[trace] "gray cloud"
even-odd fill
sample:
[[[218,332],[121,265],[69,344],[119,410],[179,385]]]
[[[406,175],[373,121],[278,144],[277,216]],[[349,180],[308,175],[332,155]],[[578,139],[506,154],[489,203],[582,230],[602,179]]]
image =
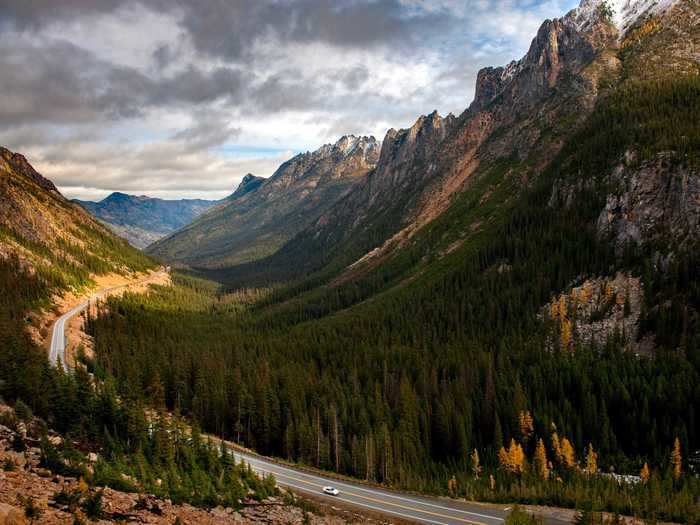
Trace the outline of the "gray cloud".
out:
[[[93,0],[86,2],[79,0],[5,0],[0,8],[0,21],[22,29],[36,29],[43,25],[70,18],[109,13],[127,5],[140,4],[157,12],[181,11],[181,25],[190,35],[198,50],[209,55],[228,59],[253,58],[250,53],[256,41],[274,38],[281,42],[320,42],[336,46],[366,48],[378,45],[390,44],[402,48],[414,45],[428,34],[442,31],[455,20],[444,8],[409,12],[399,0],[361,0],[335,3],[324,0],[277,1],[273,0],[236,0],[223,2],[219,0]]]
[[[144,192],[226,192],[247,171],[269,176],[279,160],[276,151],[310,149],[345,133],[382,134],[386,128],[410,125],[418,115],[438,108],[442,114],[467,108],[478,67],[505,63],[523,51],[539,20],[562,12],[576,0],[350,0],[339,2],[312,0],[2,0],[0,10],[0,143],[29,154],[62,187],[81,195],[113,189]],[[223,151],[240,151],[239,159],[224,155]]]
[[[0,36],[0,93],[0,122],[11,124],[34,122],[70,123],[93,122],[102,118],[114,119],[138,117],[151,107],[160,107],[168,105],[200,105],[224,98],[234,103],[240,101],[243,74],[237,68],[218,67],[206,72],[192,65],[171,75],[150,77],[136,69],[112,64],[99,59],[93,53],[65,41],[32,40],[10,33]]]

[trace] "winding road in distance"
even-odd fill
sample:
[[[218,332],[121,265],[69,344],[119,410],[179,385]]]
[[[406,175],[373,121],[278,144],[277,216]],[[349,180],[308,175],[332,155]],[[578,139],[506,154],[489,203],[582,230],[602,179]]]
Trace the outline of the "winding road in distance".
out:
[[[415,495],[375,487],[362,483],[343,480],[306,471],[302,469],[280,464],[276,461],[229,446],[230,453],[235,457],[236,461],[243,461],[250,465],[253,470],[262,475],[273,474],[279,486],[290,489],[301,495],[305,494],[324,499],[330,505],[345,508],[350,508],[360,512],[364,510],[387,517],[423,524],[438,525],[503,525],[512,505],[488,505],[463,501]],[[143,280],[100,290],[91,295],[89,299],[78,305],[62,315],[54,322],[49,357],[54,367],[59,359],[67,369],[65,362],[65,325],[67,321],[87,308],[90,302],[95,300],[114,290],[142,283],[154,277],[150,276]],[[571,522],[551,513],[543,517],[547,525],[565,525]],[[323,494],[322,489],[326,486],[333,486],[339,490],[338,496],[330,496]]]
[[[61,315],[54,323],[52,329],[52,334],[48,357],[51,365],[56,367],[59,360],[65,369],[71,368],[66,362],[65,355],[65,325],[71,318],[85,310],[89,306],[90,302],[100,298],[111,292],[124,288],[144,283],[151,280],[155,277],[164,275],[165,271],[161,271],[152,274],[140,280],[99,290],[94,293],[86,300],[82,303],[74,307],[67,312]]]

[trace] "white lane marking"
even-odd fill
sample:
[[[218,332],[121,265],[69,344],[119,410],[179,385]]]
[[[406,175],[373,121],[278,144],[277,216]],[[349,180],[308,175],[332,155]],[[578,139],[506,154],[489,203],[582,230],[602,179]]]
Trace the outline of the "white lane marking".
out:
[[[426,506],[480,517],[501,522],[505,520],[499,517],[472,512],[456,508],[447,507],[409,498],[399,496],[380,490],[369,490],[354,485],[350,485],[334,480],[319,477],[302,471],[298,471],[284,467],[250,456],[242,454],[234,450],[233,453],[244,459],[248,459],[259,463],[286,471],[294,473],[298,475],[300,474],[326,483],[330,482],[340,487],[344,487],[365,492],[371,494],[394,498],[398,500]]]
[[[384,514],[390,514],[409,519],[429,523],[436,525],[449,525],[448,523],[436,521],[431,519],[408,514],[390,509],[387,509],[345,498],[336,495],[332,500],[336,500],[345,502],[355,506],[366,508],[377,511]],[[316,492],[306,487],[304,487],[285,481],[280,481],[281,484],[287,487],[291,487],[310,494],[316,494]],[[283,474],[280,474],[281,477],[287,477]],[[422,511],[418,510],[415,512],[419,513]]]

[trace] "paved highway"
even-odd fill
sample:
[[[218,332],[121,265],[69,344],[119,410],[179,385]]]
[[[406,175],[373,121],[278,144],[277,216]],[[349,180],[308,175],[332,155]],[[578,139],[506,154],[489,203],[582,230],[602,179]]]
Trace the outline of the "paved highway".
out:
[[[89,304],[89,300],[73,308],[58,318],[53,325],[51,343],[49,351],[49,360],[52,366],[57,366],[59,361],[66,369],[69,368],[65,359],[65,323],[71,318],[86,309]]]
[[[411,495],[361,484],[329,478],[281,465],[262,457],[231,450],[237,461],[243,460],[261,475],[273,474],[278,484],[301,494],[306,493],[327,499],[328,504],[335,504],[340,507],[350,506],[360,510],[364,509],[390,517],[394,517],[418,523],[441,525],[502,525],[510,509],[508,505],[492,506]],[[323,495],[322,488],[330,485],[340,490],[337,496]]]
[[[70,368],[65,359],[65,324],[74,316],[85,310],[89,306],[90,302],[102,297],[111,292],[123,288],[146,282],[163,273],[164,272],[157,272],[141,280],[134,282],[103,289],[91,295],[88,300],[74,307],[70,310],[59,317],[54,323],[52,330],[51,344],[49,350],[49,360],[52,366],[57,366],[59,359],[65,369]]]

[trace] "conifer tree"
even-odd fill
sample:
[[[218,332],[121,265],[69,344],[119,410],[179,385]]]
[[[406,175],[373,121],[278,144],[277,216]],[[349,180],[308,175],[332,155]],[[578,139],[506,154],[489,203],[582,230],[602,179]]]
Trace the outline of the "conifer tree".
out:
[[[595,452],[593,447],[590,442],[587,449],[586,460],[586,467],[585,469],[587,474],[592,475],[598,472],[598,466],[597,462],[598,458],[598,454]]]
[[[527,444],[527,443],[534,433],[534,424],[533,419],[529,411],[526,410],[519,413],[519,427],[523,443]]]
[[[643,483],[647,483],[650,477],[650,470],[647,462],[645,462],[640,472],[640,477]]]
[[[536,471],[539,477],[546,481],[549,477],[549,466],[547,458],[545,446],[543,441],[541,438],[538,440],[537,447],[535,453],[535,458],[534,462]]]
[[[551,442],[552,449],[554,456],[554,458],[557,464],[562,465],[564,460],[563,457],[560,440],[558,434],[556,430],[556,425],[552,422],[552,431]]]
[[[477,449],[474,449],[471,455],[471,466],[472,474],[474,475],[474,479],[479,479],[480,474],[482,470],[480,463],[480,458]]]
[[[675,437],[674,444],[670,459],[671,461],[672,475],[674,480],[678,481],[680,479],[682,472],[682,458],[680,442],[679,437]]]
[[[564,466],[568,469],[572,469],[576,466],[576,462],[575,453],[573,447],[569,441],[565,436],[561,441],[561,448],[562,462]]]

